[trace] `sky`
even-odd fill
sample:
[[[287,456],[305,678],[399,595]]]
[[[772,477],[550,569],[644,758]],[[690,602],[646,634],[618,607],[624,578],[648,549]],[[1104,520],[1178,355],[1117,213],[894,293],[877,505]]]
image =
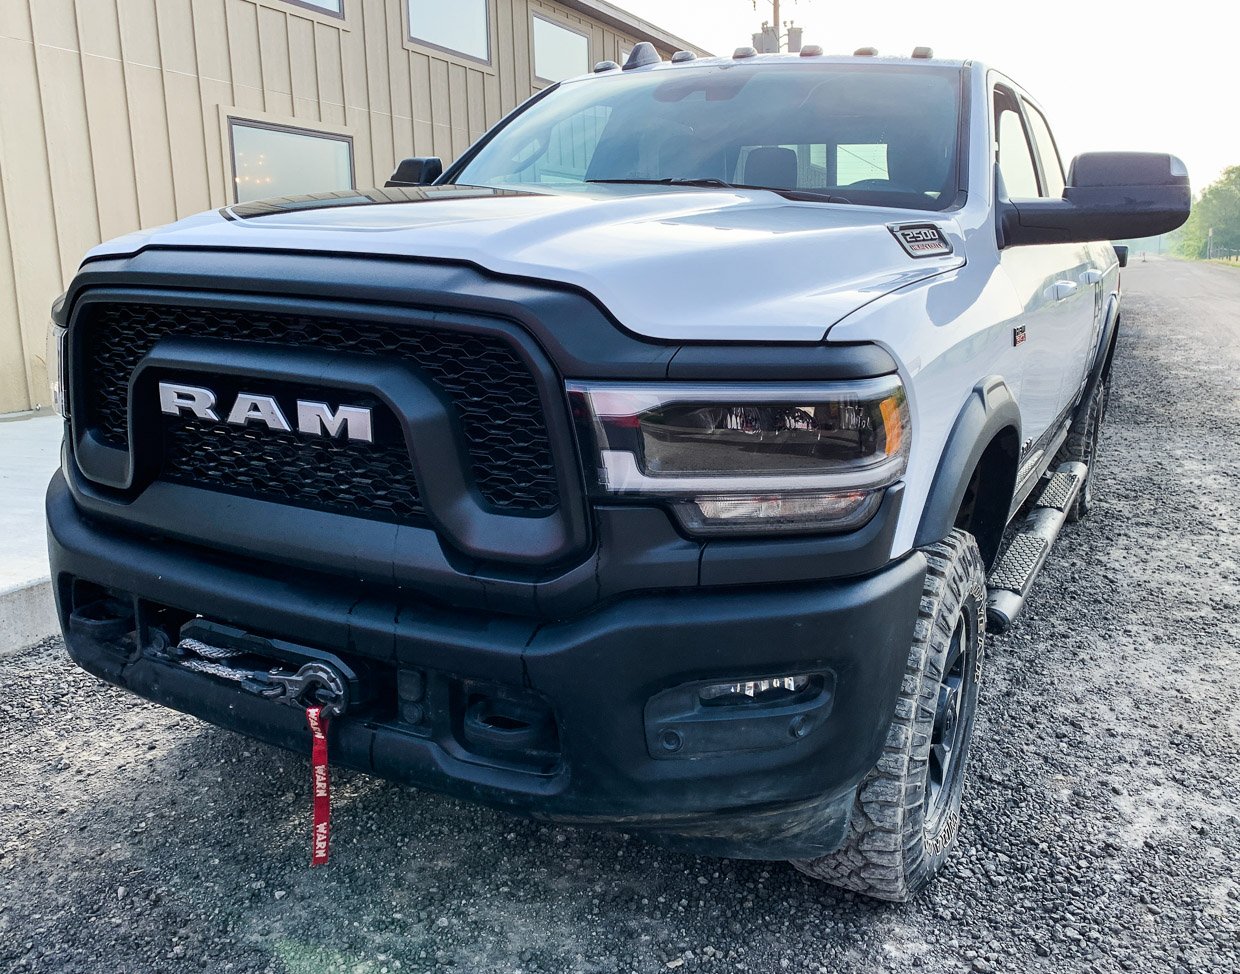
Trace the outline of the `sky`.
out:
[[[881,54],[907,55],[917,46],[931,46],[938,57],[978,59],[1004,72],[1044,106],[1065,160],[1085,151],[1122,150],[1170,152],[1185,160],[1196,192],[1215,180],[1227,166],[1240,166],[1240,123],[1236,8],[1219,0],[1188,0],[1155,4],[1147,0],[1051,0],[1029,5],[979,0],[949,0],[939,3],[886,0],[844,4],[827,0],[784,0],[781,18],[805,28],[805,44],[820,44],[828,54],[847,54],[862,46],[875,46]],[[722,55],[751,42],[751,35],[772,15],[769,0],[741,0],[614,0],[618,5],[703,48]]]

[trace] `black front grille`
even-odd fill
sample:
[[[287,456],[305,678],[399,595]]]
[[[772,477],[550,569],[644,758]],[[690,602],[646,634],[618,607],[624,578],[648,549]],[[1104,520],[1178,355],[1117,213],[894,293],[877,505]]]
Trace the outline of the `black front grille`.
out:
[[[517,351],[502,337],[359,319],[235,309],[100,303],[87,306],[77,325],[88,383],[87,421],[111,447],[128,448],[128,383],[136,366],[161,337],[175,335],[236,340],[375,356],[406,361],[422,369],[454,402],[467,443],[472,477],[485,501],[500,511],[549,513],[559,508],[559,498],[550,441],[537,382]],[[219,486],[235,476],[251,486],[245,491],[275,498],[322,498],[312,505],[339,511],[342,497],[351,497],[343,509],[364,516],[404,519],[422,510],[404,447],[375,448],[336,440],[313,441],[300,436],[229,428],[184,426],[166,434],[166,467],[172,480]]]
[[[424,512],[408,452],[397,422],[386,405],[367,397],[348,395],[348,405],[371,409],[375,443],[364,443],[251,427],[207,423],[184,417],[163,417],[163,465],[160,477],[165,481],[307,508],[394,522],[414,521]],[[263,392],[274,395],[288,415],[294,415],[293,403],[299,398],[323,398],[321,390],[308,390],[267,382]],[[241,390],[239,384],[213,380],[213,387],[227,403]]]

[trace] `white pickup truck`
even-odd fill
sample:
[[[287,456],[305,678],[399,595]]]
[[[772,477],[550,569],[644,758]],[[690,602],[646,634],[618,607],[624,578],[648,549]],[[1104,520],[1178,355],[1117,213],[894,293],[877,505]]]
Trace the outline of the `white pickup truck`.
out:
[[[1091,154],[1064,168],[1043,111],[1019,86],[982,64],[911,57],[780,55],[662,61],[648,44],[628,60],[538,93],[456,161],[406,160],[386,188],[238,205],[97,247],[53,312],[67,448],[47,499],[53,574],[69,652],[85,669],[145,697],[284,747],[308,748],[305,708],[323,707],[335,762],[546,820],[620,828],[708,854],[791,860],[807,873],[875,897],[904,900],[931,881],[955,842],[987,631],[1012,624],[1062,525],[1090,510],[1094,461],[1120,322],[1119,259],[1109,240],[1167,232],[1185,220],[1191,200],[1186,169],[1172,155]]]

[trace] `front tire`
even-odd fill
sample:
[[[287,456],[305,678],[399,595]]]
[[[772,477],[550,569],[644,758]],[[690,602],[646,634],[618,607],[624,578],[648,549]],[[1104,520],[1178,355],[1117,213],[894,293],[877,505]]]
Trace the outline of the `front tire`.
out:
[[[942,868],[958,837],[965,768],[974,725],[986,631],[986,573],[975,538],[957,529],[943,541],[923,550],[929,564],[902,687],[882,756],[858,788],[847,840],[837,852],[814,860],[793,862],[794,867],[811,877],[882,900],[905,902],[929,884]]]

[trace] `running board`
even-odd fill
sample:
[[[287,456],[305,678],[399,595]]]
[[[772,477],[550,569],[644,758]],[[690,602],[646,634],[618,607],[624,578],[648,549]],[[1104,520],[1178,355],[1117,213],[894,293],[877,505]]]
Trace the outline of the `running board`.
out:
[[[1087,475],[1087,466],[1078,462],[1070,462],[1059,466],[1044,487],[1026,518],[989,578],[988,616],[990,628],[1000,634],[1009,629],[1023,611],[1027,597],[1066,521],[1068,511],[1078,495]]]

